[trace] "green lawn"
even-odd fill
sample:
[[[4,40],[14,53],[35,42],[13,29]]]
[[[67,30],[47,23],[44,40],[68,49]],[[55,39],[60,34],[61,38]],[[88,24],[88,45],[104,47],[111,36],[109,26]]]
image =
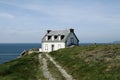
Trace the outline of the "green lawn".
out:
[[[114,45],[95,45],[85,46],[75,47],[71,48],[61,49],[57,51],[51,52],[50,55],[61,65],[66,69],[68,73],[72,75],[76,80],[120,80],[120,45],[116,45],[118,44]]]

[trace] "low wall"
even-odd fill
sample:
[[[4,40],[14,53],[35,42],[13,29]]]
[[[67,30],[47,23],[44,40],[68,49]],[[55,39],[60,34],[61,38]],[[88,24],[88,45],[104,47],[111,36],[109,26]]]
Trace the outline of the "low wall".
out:
[[[33,48],[34,49],[25,50],[22,52],[21,53],[18,58],[22,57],[23,56],[28,55],[32,53],[39,53],[39,49]]]

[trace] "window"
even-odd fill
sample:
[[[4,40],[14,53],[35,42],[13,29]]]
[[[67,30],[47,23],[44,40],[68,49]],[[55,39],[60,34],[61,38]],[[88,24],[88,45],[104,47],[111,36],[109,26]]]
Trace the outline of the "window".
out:
[[[51,36],[48,36],[48,40],[52,39],[51,38]]]
[[[55,34],[54,39],[57,39],[58,36],[56,35]]]
[[[61,35],[61,40],[64,39],[64,35]]]
[[[71,44],[74,44],[74,38],[72,36],[71,40]]]
[[[61,47],[61,44],[58,44],[58,49],[62,48]]]
[[[45,44],[45,49],[47,52],[48,48],[48,44]]]

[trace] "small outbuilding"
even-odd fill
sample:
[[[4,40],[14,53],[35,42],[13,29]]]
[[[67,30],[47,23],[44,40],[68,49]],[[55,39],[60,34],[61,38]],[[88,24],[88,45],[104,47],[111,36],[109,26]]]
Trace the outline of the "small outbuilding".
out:
[[[49,52],[57,50],[63,48],[71,46],[78,46],[79,45],[79,41],[77,37],[74,32],[74,29],[69,29],[67,30],[47,30],[47,32],[43,38],[42,40],[42,44],[41,49],[38,50],[41,52]]]

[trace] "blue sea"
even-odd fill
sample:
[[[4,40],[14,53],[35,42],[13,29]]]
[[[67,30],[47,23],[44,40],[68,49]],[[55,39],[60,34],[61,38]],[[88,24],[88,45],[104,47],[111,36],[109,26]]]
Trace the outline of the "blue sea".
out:
[[[15,59],[19,56],[22,51],[31,49],[32,48],[40,48],[41,47],[40,43],[15,43],[11,44],[13,43],[6,44],[8,43],[2,44],[4,43],[0,44],[0,64],[5,63],[3,62],[7,62],[11,60]]]
[[[40,48],[41,46],[41,44],[39,43],[11,43],[7,44],[9,43],[3,43],[5,44],[0,44],[0,64],[4,63],[17,58],[21,53],[22,52],[25,50],[28,50],[34,48]],[[85,46],[93,44],[91,43],[83,43],[79,45],[84,46]],[[103,44],[104,44],[104,43],[103,42]]]

